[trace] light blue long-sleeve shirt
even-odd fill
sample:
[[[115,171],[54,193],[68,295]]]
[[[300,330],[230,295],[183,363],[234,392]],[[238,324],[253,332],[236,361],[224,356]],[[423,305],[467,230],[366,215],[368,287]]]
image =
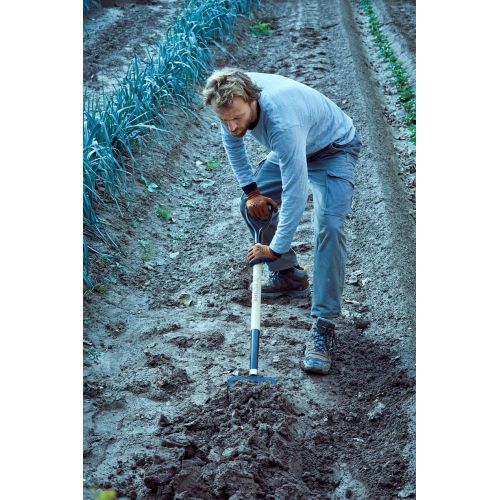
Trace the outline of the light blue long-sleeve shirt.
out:
[[[306,205],[308,192],[308,177],[306,156],[316,152],[332,143],[345,144],[353,139],[355,132],[352,120],[332,101],[319,92],[301,83],[279,75],[247,72],[253,82],[263,89],[259,99],[260,113],[258,122],[254,129],[248,131],[257,141],[271,151],[267,158],[278,163],[281,171],[283,192],[278,226],[270,245],[271,249],[282,254],[289,250]],[[256,182],[243,139],[232,136],[225,126],[221,123],[222,140],[231,166],[241,187]]]

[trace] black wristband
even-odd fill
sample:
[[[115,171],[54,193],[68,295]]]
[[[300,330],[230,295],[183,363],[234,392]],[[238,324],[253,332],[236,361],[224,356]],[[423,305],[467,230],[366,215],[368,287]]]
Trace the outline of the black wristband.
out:
[[[242,188],[245,194],[249,194],[249,193],[258,189],[257,184],[254,182],[250,184],[243,187]]]
[[[269,247],[270,251],[277,257],[279,258],[283,255],[280,253],[276,252]]]

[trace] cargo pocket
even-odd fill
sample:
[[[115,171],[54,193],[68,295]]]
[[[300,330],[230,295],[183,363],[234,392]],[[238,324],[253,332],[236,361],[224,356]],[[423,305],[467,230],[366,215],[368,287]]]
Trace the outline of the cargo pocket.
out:
[[[328,173],[326,179],[326,185],[325,208],[324,213],[327,215],[332,215],[340,217],[346,216],[351,210],[354,185],[350,180]]]

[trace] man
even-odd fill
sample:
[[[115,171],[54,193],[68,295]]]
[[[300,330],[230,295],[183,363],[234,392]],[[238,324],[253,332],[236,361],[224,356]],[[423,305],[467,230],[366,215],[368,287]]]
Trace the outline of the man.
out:
[[[340,316],[347,254],[343,220],[351,208],[353,188],[353,172],[361,146],[351,119],[333,102],[317,91],[303,84],[279,75],[249,72],[233,68],[225,68],[215,71],[208,79],[203,94],[205,103],[213,108],[221,122],[222,141],[232,168],[243,191],[241,209],[248,212],[259,224],[259,219],[273,216],[269,207],[281,205],[277,221],[276,216],[263,236],[263,244],[253,245],[247,254],[250,265],[266,261],[270,271],[270,282],[262,286],[262,297],[309,295],[308,278],[304,268],[299,265],[291,244],[306,205],[309,181],[313,192],[315,237],[314,260],[314,283],[311,314],[314,320],[301,366],[307,372],[328,374],[331,364],[330,352],[335,342],[334,320]],[[248,132],[270,151],[254,173],[249,162],[243,138]]]

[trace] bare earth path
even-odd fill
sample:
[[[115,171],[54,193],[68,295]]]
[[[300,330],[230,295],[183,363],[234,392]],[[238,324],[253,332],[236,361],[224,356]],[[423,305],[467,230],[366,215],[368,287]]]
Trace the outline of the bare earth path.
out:
[[[137,182],[134,201],[124,219],[114,218],[114,235],[121,243],[124,256],[119,265],[105,268],[94,262],[94,270],[109,291],[85,296],[85,338],[96,358],[85,362],[84,398],[85,418],[84,454],[85,486],[112,487],[128,498],[307,498],[409,498],[415,496],[414,432],[415,390],[415,233],[414,206],[400,177],[402,148],[385,116],[390,106],[378,82],[372,56],[367,51],[358,4],[347,0],[295,0],[266,2],[262,16],[274,27],[273,36],[257,38],[246,32],[237,38],[233,54],[236,60],[218,60],[218,64],[236,65],[248,70],[279,73],[307,83],[333,99],[352,117],[365,145],[356,174],[354,209],[348,221],[349,256],[343,321],[338,325],[339,346],[331,374],[326,377],[306,376],[298,367],[310,321],[308,299],[280,299],[263,303],[260,366],[263,374],[278,378],[279,386],[238,387],[228,391],[228,376],[247,367],[251,272],[244,259],[250,240],[239,213],[239,189],[227,163],[213,114],[199,107],[199,121],[179,119],[177,147],[168,147],[164,141],[153,137],[141,158],[146,174],[169,194],[150,193]],[[312,273],[312,209],[310,201],[293,244]],[[172,208],[174,221],[167,223],[155,214],[158,202]],[[266,154],[254,141],[249,140],[250,157],[255,164]],[[208,171],[199,163],[214,158],[221,167]]]

